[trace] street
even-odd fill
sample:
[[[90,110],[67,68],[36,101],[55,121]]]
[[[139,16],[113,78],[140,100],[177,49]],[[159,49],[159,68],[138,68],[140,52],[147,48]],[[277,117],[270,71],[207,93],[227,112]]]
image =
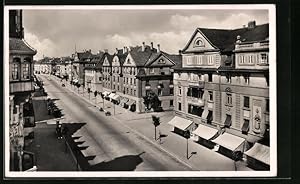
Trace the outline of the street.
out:
[[[54,80],[48,80],[46,76],[41,76],[42,80],[44,81],[45,89],[50,97],[53,99],[57,99],[57,105],[61,108],[65,118],[62,123],[86,123],[79,129],[81,140],[86,143],[83,143],[87,150],[95,154],[86,156],[94,156],[96,161],[92,163],[93,170],[104,169],[99,166],[103,166],[109,170],[146,171],[179,171],[190,170],[192,169],[179,162],[174,158],[168,154],[154,146],[150,143],[131,131],[131,130],[117,121],[111,116],[104,116],[104,113],[99,112],[98,108],[93,106],[82,99],[69,90],[62,86]],[[110,166],[106,165],[111,162]]]

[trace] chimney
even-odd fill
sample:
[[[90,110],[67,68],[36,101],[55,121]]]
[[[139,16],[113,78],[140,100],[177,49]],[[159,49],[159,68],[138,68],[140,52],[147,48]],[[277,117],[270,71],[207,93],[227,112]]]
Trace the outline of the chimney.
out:
[[[91,53],[91,49],[89,49],[90,54]]]
[[[179,55],[182,55],[182,50],[179,50]]]
[[[256,27],[256,21],[252,21],[248,22],[248,28],[251,29]]]
[[[151,50],[153,50],[153,42],[151,42]]]
[[[240,35],[237,35],[237,38],[236,43],[241,43],[241,39],[240,41],[241,38]]]
[[[118,54],[118,48],[116,48],[116,54]]]
[[[146,51],[145,50],[145,42],[142,42],[142,52]]]
[[[104,52],[107,53],[108,53],[108,49],[104,49]]]
[[[157,52],[160,52],[160,44],[157,44]]]
[[[243,25],[243,28],[246,28],[246,25]]]

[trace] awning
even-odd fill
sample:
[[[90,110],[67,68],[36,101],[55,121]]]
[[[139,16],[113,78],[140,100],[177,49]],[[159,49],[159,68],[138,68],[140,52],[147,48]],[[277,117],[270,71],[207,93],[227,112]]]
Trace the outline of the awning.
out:
[[[129,99],[125,97],[121,97],[120,103],[124,103],[123,104],[128,102],[129,100]]]
[[[107,96],[111,93],[106,91],[105,91],[102,93],[104,96]]]
[[[117,95],[115,95],[111,98],[116,101],[119,101],[121,97],[120,96],[116,94]]]
[[[208,114],[208,110],[206,109],[204,109],[204,110],[201,117],[203,119],[207,119]]]
[[[194,131],[193,130],[193,134],[197,135],[198,136],[207,140],[209,140],[214,136],[215,136],[218,131],[219,130],[210,127],[199,124],[198,128]]]
[[[173,125],[173,126],[185,131],[186,130],[193,124],[193,121],[186,119],[176,116],[172,119],[172,120],[168,122],[168,124]]]
[[[112,98],[116,95],[113,93],[111,93],[111,95],[110,93],[108,97],[112,99],[114,99]]]
[[[255,143],[253,147],[244,153],[246,155],[256,159],[266,164],[270,165],[270,148],[267,146],[263,145],[259,143]]]
[[[242,127],[242,132],[248,132],[249,130],[249,121],[244,121],[244,123]]]
[[[225,126],[230,127],[232,123],[231,120],[231,116],[227,115],[226,118],[226,119],[224,123]]]
[[[242,143],[246,140],[242,138],[225,132],[225,133],[217,137],[217,138],[213,140],[211,140],[215,143],[232,151],[234,151],[238,149],[242,144]],[[241,151],[240,149],[239,151]]]
[[[133,105],[135,102],[135,100],[131,100],[131,98],[126,104],[129,106]]]

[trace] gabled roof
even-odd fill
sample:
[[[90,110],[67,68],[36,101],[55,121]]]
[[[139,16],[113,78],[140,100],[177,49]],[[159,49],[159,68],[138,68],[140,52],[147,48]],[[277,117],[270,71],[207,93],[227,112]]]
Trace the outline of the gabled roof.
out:
[[[98,70],[102,68],[104,61],[104,60],[106,56],[111,67],[113,56],[113,55],[108,54],[110,53],[104,53],[100,59],[100,60],[101,61],[97,62],[96,66],[96,70],[97,68]]]
[[[163,56],[168,59],[173,63],[175,64],[173,65],[177,64],[169,57],[170,55],[162,51],[161,52],[153,53],[151,55],[148,60],[145,64],[145,66],[149,66],[156,60],[161,56]]]
[[[156,53],[158,51],[155,49],[151,50],[151,47],[147,45],[146,44],[144,52],[143,50],[142,52],[142,46],[131,47],[131,48],[129,52],[136,64],[136,66],[144,66],[150,57],[152,53]]]
[[[25,54],[34,55],[38,52],[33,48],[23,39],[13,38],[9,38],[9,51],[10,53]]]
[[[261,41],[266,40],[269,36],[269,24],[261,24],[263,25],[258,25],[253,28],[243,28],[230,30],[222,29],[218,29],[198,28],[196,29],[188,43],[183,50],[183,52],[187,49],[197,32],[198,33],[199,32],[205,36],[211,44],[219,49],[224,52],[230,51],[234,50],[236,41],[237,41],[237,36],[240,36],[240,40],[243,42],[248,42]]]

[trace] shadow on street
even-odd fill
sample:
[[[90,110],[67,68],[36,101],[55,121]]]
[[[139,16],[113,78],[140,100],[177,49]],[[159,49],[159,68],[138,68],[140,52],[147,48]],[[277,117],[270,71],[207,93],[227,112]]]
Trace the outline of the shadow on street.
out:
[[[112,160],[107,162],[103,162],[89,167],[87,170],[90,171],[134,171],[139,164],[143,162],[143,160],[140,156],[145,152],[143,152],[137,155],[129,155],[118,157]]]

